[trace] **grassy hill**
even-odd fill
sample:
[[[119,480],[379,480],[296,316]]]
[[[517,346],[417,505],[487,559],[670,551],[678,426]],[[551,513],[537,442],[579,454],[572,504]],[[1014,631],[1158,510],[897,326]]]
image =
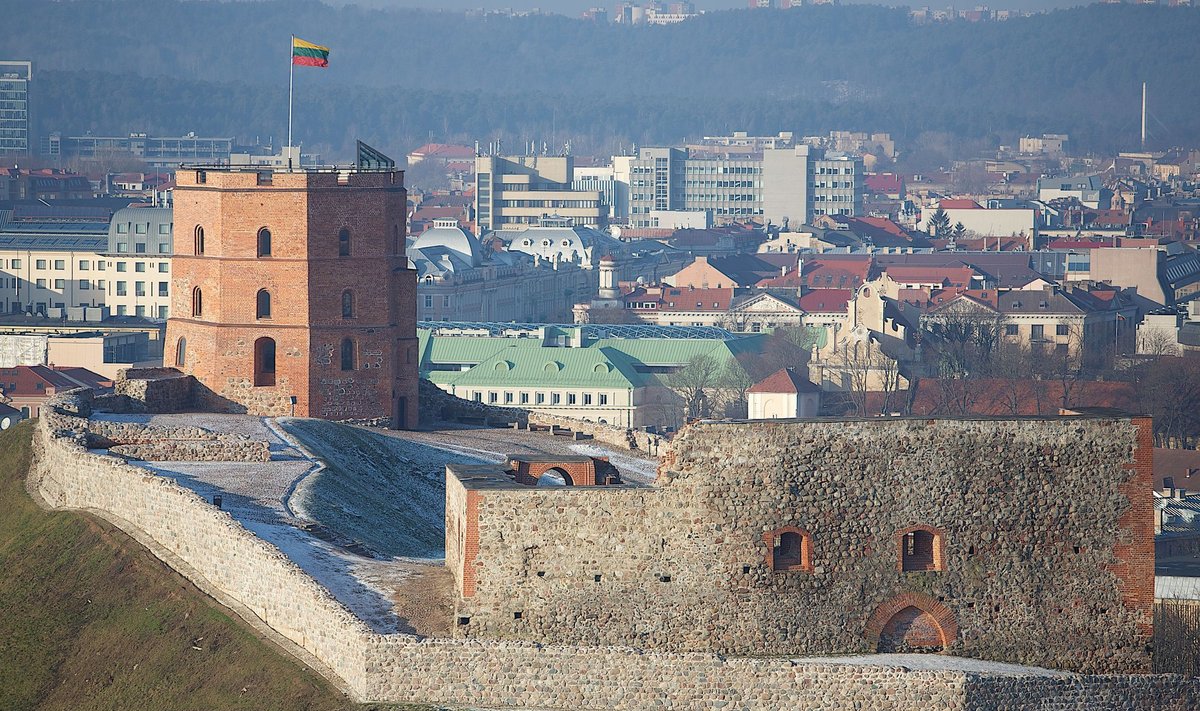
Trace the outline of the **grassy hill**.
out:
[[[30,462],[32,425],[25,423],[0,435],[0,710],[19,711],[28,709],[209,711],[214,709],[342,711],[393,708],[352,704],[323,679],[271,645],[119,530],[103,521],[73,512],[46,512],[37,507],[25,491],[23,479]]]

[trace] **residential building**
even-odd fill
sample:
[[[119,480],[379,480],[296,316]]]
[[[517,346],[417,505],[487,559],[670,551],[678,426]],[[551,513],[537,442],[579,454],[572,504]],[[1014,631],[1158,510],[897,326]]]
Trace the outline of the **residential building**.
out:
[[[156,137],[140,132],[120,136],[70,136],[63,139],[63,151],[69,156],[85,159],[111,157],[115,155],[130,155],[156,169],[175,169],[182,163],[224,164],[230,162],[231,155],[235,152],[234,138],[225,137],[203,137],[191,132],[182,137]]]
[[[31,97],[31,86],[33,82],[33,66],[31,61],[7,60],[0,60],[0,157],[18,157],[29,156],[36,152],[38,147],[38,137],[35,120],[34,107]]]
[[[83,368],[57,368],[41,365],[30,366],[22,365],[9,368],[0,368],[0,391],[6,404],[20,411],[22,419],[39,417],[43,406],[53,396],[76,388],[85,387],[101,392],[112,388],[112,380]]]
[[[124,208],[114,214],[109,228],[106,255],[111,266],[108,270],[107,288],[101,290],[105,304],[115,316],[127,315],[166,321],[170,314],[171,294],[171,265],[173,250],[173,210],[166,208]],[[80,275],[79,287],[91,275]]]
[[[476,223],[479,234],[494,230],[514,230],[542,224],[543,220],[552,216],[570,219],[574,225],[596,228],[606,227],[609,211],[602,190],[575,190],[572,186],[574,179],[574,159],[570,156],[534,156],[480,156],[475,159],[476,179]]]
[[[0,210],[0,309],[5,313],[39,314],[44,317],[68,308],[100,307],[105,304],[105,293],[110,273],[106,256],[111,211],[105,208],[32,205],[19,204],[11,209]]]
[[[1028,250],[1035,248],[1039,225],[1038,210],[1033,207],[994,208],[986,209],[975,201],[967,199],[942,199],[936,207],[923,208],[921,215],[921,228],[933,235],[934,229],[929,222],[939,210],[944,211],[951,227],[962,224],[968,236],[979,237],[1019,237],[1026,241]]]
[[[747,391],[748,411],[748,419],[754,420],[816,417],[820,410],[820,388],[789,366],[780,370],[755,384]]]
[[[754,155],[732,155],[725,157],[693,157],[689,151],[673,148],[642,148],[630,166],[630,226],[651,228],[660,226],[651,216],[651,212],[703,210],[711,214],[716,223],[753,220],[778,224],[806,224],[812,215],[857,215],[862,213],[863,171],[861,158],[824,152],[805,145],[786,148],[764,148],[761,158]]]
[[[1111,207],[1113,192],[1105,187],[1102,178],[1098,175],[1071,177],[1043,177],[1038,179],[1038,199],[1042,202],[1048,202],[1062,198],[1075,198],[1085,207],[1104,210]]]
[[[45,333],[0,334],[0,367],[47,365],[58,367],[81,367],[110,379],[115,378],[119,370],[134,367],[155,367],[161,365],[161,357],[151,357],[149,334],[143,331],[115,332],[82,331],[75,333]]]
[[[736,289],[753,287],[763,280],[783,275],[796,268],[800,258],[797,254],[779,253],[760,253],[756,254],[738,254],[722,256],[698,256],[691,263],[675,274],[664,279],[665,284],[680,287],[707,288],[711,287]]]
[[[10,200],[25,201],[86,200],[92,198],[94,194],[93,188],[87,177],[54,169],[29,170],[13,168],[7,171],[12,182],[8,191]]]
[[[1069,138],[1068,134],[1044,134],[1040,137],[1022,136],[1019,140],[1018,149],[1020,154],[1031,155],[1043,155],[1060,157],[1068,153]]]

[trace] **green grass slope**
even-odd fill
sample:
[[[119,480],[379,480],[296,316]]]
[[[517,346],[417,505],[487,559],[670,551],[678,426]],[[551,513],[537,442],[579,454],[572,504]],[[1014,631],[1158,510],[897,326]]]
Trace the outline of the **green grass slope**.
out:
[[[320,677],[271,645],[118,529],[101,520],[72,512],[45,512],[35,505],[23,486],[30,460],[32,424],[25,423],[0,435],[0,710],[209,710],[217,709],[342,710],[374,708],[352,704]]]

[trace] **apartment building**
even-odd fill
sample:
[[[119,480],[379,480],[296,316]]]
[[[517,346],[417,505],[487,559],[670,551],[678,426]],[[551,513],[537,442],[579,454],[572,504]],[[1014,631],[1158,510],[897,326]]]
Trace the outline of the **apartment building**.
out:
[[[65,309],[109,307],[111,315],[163,320],[169,316],[172,242],[172,211],[168,208],[125,208],[111,214],[107,208],[19,205],[9,210],[0,210],[0,310],[4,313],[26,313],[44,316],[62,316]]]
[[[122,136],[70,136],[63,139],[63,151],[72,156],[82,158],[94,158],[114,154],[131,154],[155,169],[173,169],[181,163],[195,163],[218,164],[228,163],[235,147],[233,137],[203,137],[192,133],[179,137],[156,137],[140,132]]]
[[[36,152],[37,140],[33,111],[30,99],[30,86],[32,82],[32,61],[0,60],[0,156],[26,156]]]
[[[112,266],[103,303],[109,306],[111,313],[118,316],[135,316],[165,321],[169,317],[171,270],[171,257],[173,250],[173,225],[172,210],[167,208],[126,208],[115,212],[109,227],[106,255]]]
[[[609,210],[602,189],[574,190],[574,160],[572,156],[492,156],[476,157],[476,220],[479,233],[495,230],[517,230],[541,224],[544,219],[552,217],[568,218],[576,225],[597,228],[606,227]]]
[[[822,151],[806,145],[784,148],[764,148],[761,155],[697,156],[686,150],[671,148],[643,148],[630,165],[630,223],[632,227],[648,228],[661,227],[651,213],[657,212],[706,211],[717,224],[750,220],[795,225],[809,222],[813,216],[824,215],[856,216],[862,214],[863,171],[861,158]]]

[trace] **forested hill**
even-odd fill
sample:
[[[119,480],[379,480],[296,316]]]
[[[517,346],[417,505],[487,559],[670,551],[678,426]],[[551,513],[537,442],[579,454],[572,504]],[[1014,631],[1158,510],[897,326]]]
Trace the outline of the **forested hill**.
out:
[[[914,26],[903,11],[873,6],[819,6],[774,12],[720,11],[671,27],[618,27],[555,16],[476,19],[453,13],[337,7],[302,1],[206,2],[124,0],[49,2],[0,0],[0,43],[7,58],[32,58],[38,63],[42,130],[219,134],[250,138],[280,133],[285,126],[289,34],[332,47],[329,69],[297,70],[297,135],[339,153],[357,136],[398,153],[431,135],[441,138],[504,137],[517,146],[522,138],[661,142],[728,130],[821,132],[832,128],[887,130],[904,139],[932,130],[974,137],[1069,131],[1078,146],[1102,149],[1129,145],[1136,139],[1141,80],[1151,82],[1152,135],[1161,144],[1192,142],[1200,132],[1200,97],[1193,78],[1200,75],[1200,9],[1125,5],[1097,5],[997,23]]]

